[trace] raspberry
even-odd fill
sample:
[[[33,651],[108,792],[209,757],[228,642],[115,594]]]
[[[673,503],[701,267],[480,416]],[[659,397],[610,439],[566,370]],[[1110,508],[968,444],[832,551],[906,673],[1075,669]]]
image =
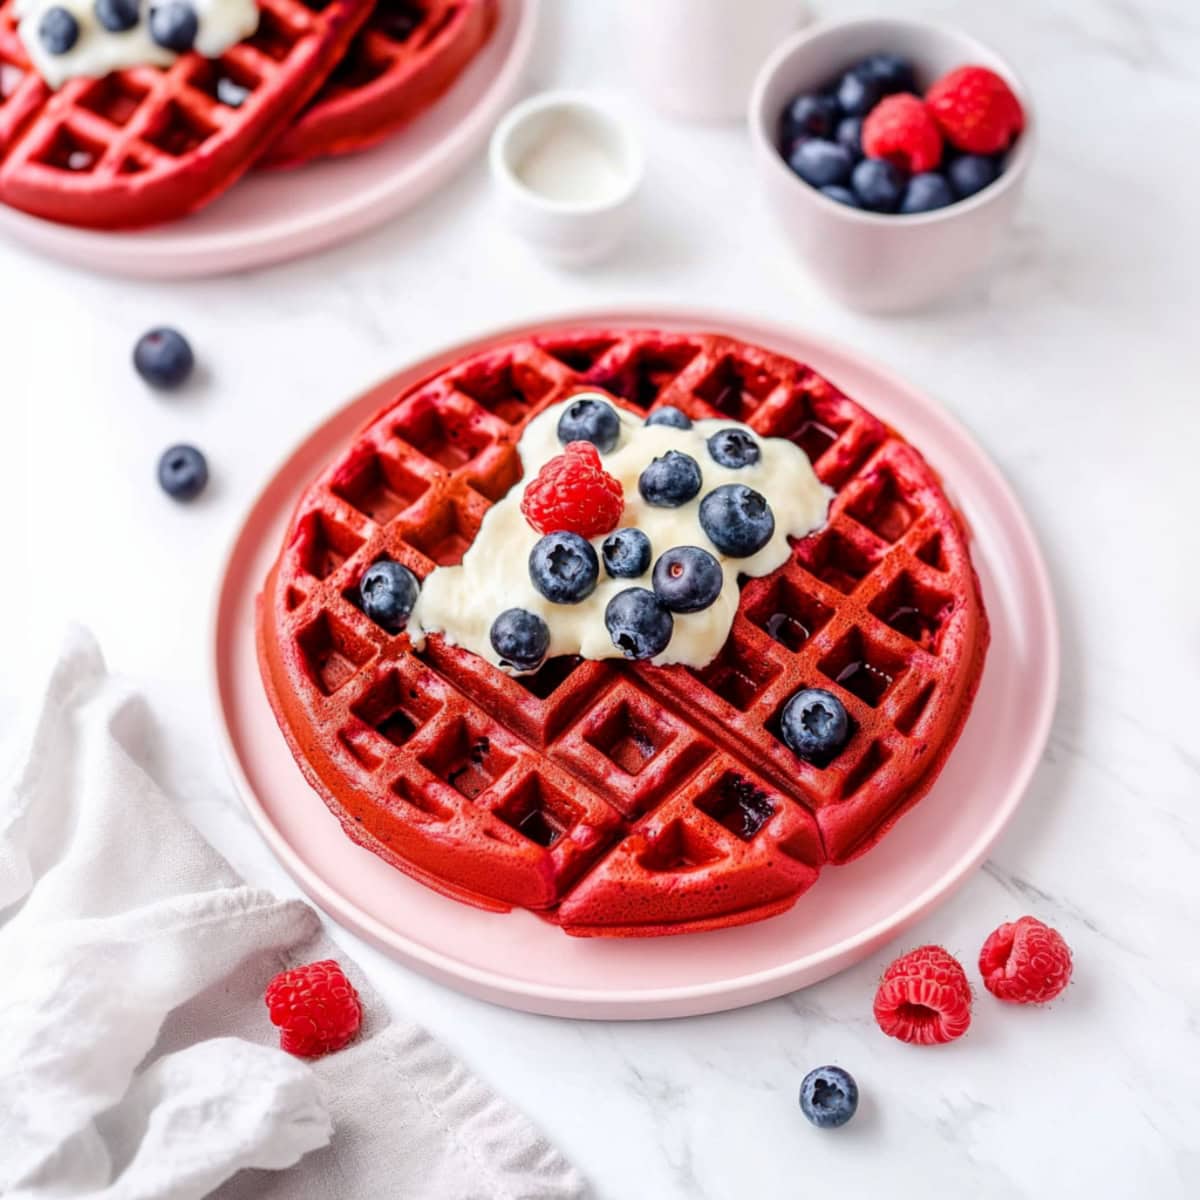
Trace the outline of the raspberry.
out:
[[[1024,115],[1019,101],[1003,78],[987,68],[967,65],[953,70],[933,84],[927,92],[925,100],[929,112],[948,141],[958,149],[971,154],[992,155],[1005,150],[1024,127]]]
[[[942,138],[937,125],[921,99],[911,94],[901,93],[884,98],[866,117],[862,131],[862,146],[865,155],[872,158],[884,158],[913,174],[932,171],[938,166],[942,153]]]
[[[596,447],[591,442],[570,442],[561,455],[548,461],[526,488],[521,503],[521,510],[529,524],[540,533],[571,532],[589,539],[607,533],[618,526],[624,506],[624,494],[620,482],[604,470]]]
[[[273,1024],[281,1029],[280,1044],[283,1050],[302,1057],[317,1057],[341,1049],[352,1040],[362,1024],[362,1008],[357,992],[335,960],[323,960],[280,973],[268,985],[264,998]]]
[[[1054,999],[1066,988],[1072,974],[1072,957],[1069,947],[1058,932],[1031,916],[1024,916],[1015,922],[1002,924],[987,938],[980,953],[979,966],[986,988],[1000,999],[1008,1002],[1041,1004]]]
[[[885,971],[874,1001],[874,1017],[884,1033],[907,1043],[940,1044],[954,1040],[967,1032],[971,1017],[971,992],[965,972],[957,960],[940,946],[928,945],[914,950],[894,961]]]

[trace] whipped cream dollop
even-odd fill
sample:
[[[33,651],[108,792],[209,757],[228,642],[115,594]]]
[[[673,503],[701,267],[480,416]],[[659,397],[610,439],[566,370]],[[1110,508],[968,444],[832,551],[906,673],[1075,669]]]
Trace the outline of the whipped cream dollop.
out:
[[[673,613],[674,627],[667,649],[651,660],[658,665],[681,664],[700,669],[717,656],[727,639],[739,604],[738,575],[763,576],[780,567],[790,556],[788,538],[802,538],[824,526],[833,492],[819,481],[805,452],[787,439],[764,437],[738,422],[723,419],[695,421],[690,429],[645,424],[642,417],[617,408],[621,428],[616,445],[601,457],[604,470],[620,482],[625,496],[620,528],[638,527],[651,540],[651,564],[640,578],[610,578],[601,554],[605,535],[590,539],[600,560],[599,580],[591,594],[576,604],[553,603],[536,589],[529,574],[529,555],[542,535],[529,525],[520,507],[525,488],[547,462],[564,452],[556,430],[564,410],[583,397],[576,395],[538,415],[527,427],[517,447],[525,471],[522,479],[485,514],[481,527],[459,566],[437,567],[425,580],[408,628],[418,649],[433,632],[505,669],[490,640],[491,623],[505,610],[519,607],[540,616],[550,629],[548,656],[577,655],[590,659],[623,658],[605,624],[605,609],[615,595],[632,587],[650,589],[654,562],[669,548],[699,546],[717,559],[723,574],[723,586],[714,603],[699,612]],[[729,484],[745,484],[765,497],[774,515],[774,533],[762,548],[748,557],[727,557],[709,539],[700,522],[700,502],[715,488]],[[674,449],[691,456],[700,467],[703,485],[693,499],[674,508],[648,504],[639,493],[639,477],[652,460]],[[758,461],[738,469],[721,465],[710,456],[707,440],[722,428],[744,430],[762,449]]]
[[[34,67],[51,88],[57,90],[73,78],[98,78],[117,70],[140,66],[169,67],[181,53],[156,41],[152,32],[151,11],[174,3],[186,6],[194,15],[197,30],[191,48],[206,58],[216,58],[232,46],[252,36],[258,28],[259,12],[256,0],[128,0],[131,15],[136,8],[136,22],[119,32],[106,27],[100,14],[112,12],[113,6],[97,0],[18,0],[15,7],[19,36]],[[75,38],[68,48],[58,50],[70,37],[60,40],[47,36],[44,25],[51,10],[62,10],[75,21]],[[50,18],[52,25],[62,26],[61,15]]]

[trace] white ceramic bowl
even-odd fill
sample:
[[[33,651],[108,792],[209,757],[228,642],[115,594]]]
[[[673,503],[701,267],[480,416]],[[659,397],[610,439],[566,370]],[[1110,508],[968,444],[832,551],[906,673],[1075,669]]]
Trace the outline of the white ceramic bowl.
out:
[[[552,91],[535,95],[516,105],[500,122],[491,138],[489,159],[497,200],[503,216],[511,228],[551,260],[567,265],[581,265],[601,259],[614,250],[628,229],[644,173],[644,153],[629,124],[608,107],[579,91]]]
[[[955,289],[987,262],[1015,210],[1035,148],[1036,125],[1028,91],[1006,61],[968,35],[937,25],[906,19],[870,18],[811,27],[783,43],[761,68],[751,99],[749,117],[758,165],[770,206],[805,267],[828,291],[851,307],[872,311],[896,311],[924,306]],[[1025,109],[1026,126],[1009,155],[1005,171],[996,182],[969,198],[933,212],[903,216],[871,213],[834,202],[793,174],[777,148],[779,118],[787,102],[798,93],[817,89],[857,61],[873,53],[897,53],[913,60],[921,89],[952,68],[972,63],[989,67],[1007,80]]]

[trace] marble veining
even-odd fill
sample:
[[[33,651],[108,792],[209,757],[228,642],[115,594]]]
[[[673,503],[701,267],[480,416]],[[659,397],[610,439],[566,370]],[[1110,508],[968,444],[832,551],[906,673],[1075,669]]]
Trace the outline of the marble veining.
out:
[[[638,108],[613,37],[614,5],[560,0],[561,51],[542,55],[541,83],[596,86],[631,107],[649,151],[645,204],[630,246],[612,261],[575,275],[544,266],[498,228],[482,161],[414,213],[332,253],[260,273],[175,286],[125,283],[71,271],[0,243],[1,469],[4,563],[0,616],[9,635],[3,692],[18,686],[27,650],[75,616],[94,627],[113,665],[145,683],[159,721],[161,780],[250,883],[296,894],[236,802],[217,755],[205,682],[209,593],[229,538],[265,473],[320,416],[412,355],[471,330],[571,306],[683,300],[793,321],[863,349],[927,389],[972,428],[1011,480],[1042,539],[1060,607],[1064,648],[1063,688],[1053,738],[1026,801],[983,870],[901,942],[812,989],[737,1013],[649,1024],[569,1023],[491,1008],[401,969],[345,932],[333,930],[395,1009],[423,1022],[545,1127],[609,1200],[792,1200],[795,1196],[1192,1198],[1200,1194],[1200,736],[1196,465],[1200,460],[1200,274],[1200,155],[1200,9],[1193,0],[920,0],[903,10],[950,21],[995,45],[1026,74],[1039,107],[1041,140],[1023,209],[993,271],[940,310],[885,320],[854,315],[822,297],[793,263],[759,207],[749,146],[741,129],[677,124]],[[892,955],[921,940],[945,943],[969,968],[991,928],[1028,910],[1056,923],[1075,950],[1078,973],[1067,995],[1044,1012],[1002,1006],[979,988],[972,1031],[959,1043],[935,1051],[886,1041],[870,1018],[874,983]],[[192,336],[207,377],[175,398],[148,395],[127,363],[136,334],[159,322],[176,322]],[[804,1072],[827,1061],[853,1070],[864,1094],[857,1121],[834,1136],[807,1127],[795,1099]],[[209,453],[214,483],[201,502],[183,511],[156,493],[153,466],[162,447],[184,439]],[[826,17],[879,11],[879,0],[825,0],[812,6]]]

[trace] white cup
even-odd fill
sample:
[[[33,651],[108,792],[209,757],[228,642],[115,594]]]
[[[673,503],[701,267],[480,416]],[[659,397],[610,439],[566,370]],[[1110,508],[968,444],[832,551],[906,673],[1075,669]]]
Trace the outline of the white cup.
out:
[[[498,203],[505,223],[548,259],[566,266],[581,266],[598,261],[614,251],[629,229],[644,171],[643,151],[633,129],[615,110],[582,92],[565,90],[540,93],[517,104],[498,124],[490,142],[489,161]]]
[[[677,116],[700,120],[742,119],[755,75],[768,53],[807,18],[806,0],[622,0],[621,13],[624,45],[640,88],[656,108]]]

